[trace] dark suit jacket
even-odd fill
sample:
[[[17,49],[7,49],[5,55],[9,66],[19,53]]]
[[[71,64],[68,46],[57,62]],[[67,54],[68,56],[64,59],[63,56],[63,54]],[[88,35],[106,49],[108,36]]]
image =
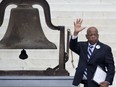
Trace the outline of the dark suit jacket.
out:
[[[86,66],[88,71],[87,73],[89,74],[87,74],[88,76],[87,75],[88,81],[87,79],[89,87],[98,87],[100,86],[93,81],[92,80],[93,76],[97,66],[99,66],[97,65],[101,66],[102,69],[107,72],[107,74],[106,81],[107,81],[111,84],[112,84],[115,72],[115,69],[113,57],[111,50],[111,48],[107,45],[104,44],[100,42],[98,42],[96,46],[98,46],[99,46],[98,48],[96,47],[95,48],[91,57],[90,61],[88,63],[87,61],[87,57],[88,59],[87,54],[88,43],[87,41],[85,42],[77,42],[77,38],[75,39],[71,39],[70,42],[70,48],[71,50],[79,55],[79,59],[78,66],[77,66],[73,82],[73,85],[77,86],[77,84],[78,86],[80,82],[81,83],[83,75],[83,73],[85,69]]]

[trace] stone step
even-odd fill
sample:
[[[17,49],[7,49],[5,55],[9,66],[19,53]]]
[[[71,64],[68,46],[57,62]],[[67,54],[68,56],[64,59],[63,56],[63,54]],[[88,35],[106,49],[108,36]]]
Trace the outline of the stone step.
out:
[[[59,19],[60,18],[73,19],[78,17],[86,19],[116,19],[116,15],[115,17],[116,13],[115,11],[101,11],[103,12],[97,11],[51,11],[51,17],[52,19],[57,18]],[[40,11],[40,14],[42,14],[43,11]],[[44,19],[44,16],[45,15],[41,15],[41,18],[43,16]]]
[[[58,4],[63,3],[74,3],[87,4],[93,3],[93,4],[106,3],[116,3],[116,1],[114,0],[93,0],[95,1],[91,0],[87,0],[89,1],[83,0],[71,0],[73,1],[69,0],[61,0],[57,1],[51,0],[46,0],[50,3],[60,3]]]
[[[0,76],[0,87],[73,87],[72,84],[73,77],[71,76]]]
[[[51,0],[45,0],[49,2],[47,3],[54,3],[58,4],[65,3],[90,3],[88,2],[93,3],[100,3],[100,0],[93,0],[95,1],[91,0],[88,0],[87,2],[83,0],[72,0],[74,1],[68,0],[61,0],[57,1]]]
[[[115,4],[76,4],[78,3],[72,4],[65,4],[65,6],[63,2],[62,4],[51,4],[50,7],[53,12],[54,10],[61,11],[115,11],[116,9],[115,10],[116,6]],[[71,7],[71,8],[70,9],[70,7]]]

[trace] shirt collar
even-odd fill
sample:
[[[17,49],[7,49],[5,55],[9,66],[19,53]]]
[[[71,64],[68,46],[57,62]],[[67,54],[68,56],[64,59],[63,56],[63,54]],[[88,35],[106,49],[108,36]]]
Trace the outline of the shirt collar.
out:
[[[93,46],[92,44],[93,47],[94,49],[95,47],[97,43],[96,42]],[[92,45],[89,43],[88,42],[88,46]]]

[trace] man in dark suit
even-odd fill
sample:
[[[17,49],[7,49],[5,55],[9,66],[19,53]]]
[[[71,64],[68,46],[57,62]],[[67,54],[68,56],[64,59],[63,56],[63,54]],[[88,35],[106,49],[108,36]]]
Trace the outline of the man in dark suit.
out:
[[[87,33],[86,35],[87,41],[79,42],[78,41],[78,36],[79,32],[80,32],[84,29],[86,28],[81,26],[83,20],[79,19],[77,19],[75,23],[74,21],[74,32],[71,38],[70,43],[70,48],[71,50],[79,55],[79,59],[78,66],[77,66],[74,78],[73,83],[74,86],[78,86],[80,83],[84,84],[84,87],[109,87],[107,86],[112,85],[113,80],[115,72],[115,67],[112,53],[111,48],[107,45],[103,43],[102,43],[98,40],[99,36],[98,31],[96,27],[90,27],[87,29]],[[104,81],[99,84],[98,84],[94,81],[92,80],[96,69],[97,67],[98,66],[99,66],[107,73],[105,81]],[[89,48],[90,44],[92,46],[91,50],[89,53]]]

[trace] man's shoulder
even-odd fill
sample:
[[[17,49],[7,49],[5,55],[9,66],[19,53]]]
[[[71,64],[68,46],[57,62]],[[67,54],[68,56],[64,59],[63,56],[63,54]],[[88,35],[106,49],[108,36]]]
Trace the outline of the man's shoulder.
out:
[[[98,43],[103,47],[107,48],[111,48],[108,44],[101,42]]]
[[[88,42],[86,41],[80,41],[76,43],[80,44],[79,45],[83,46],[87,46]]]

